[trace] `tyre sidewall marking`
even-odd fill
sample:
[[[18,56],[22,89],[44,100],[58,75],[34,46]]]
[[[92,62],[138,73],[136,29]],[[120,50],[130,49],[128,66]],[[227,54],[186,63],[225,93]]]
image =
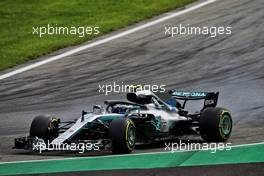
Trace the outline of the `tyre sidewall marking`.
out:
[[[230,131],[228,134],[224,134],[224,132],[222,130],[222,125],[224,118],[228,118],[226,117],[226,113],[229,119],[230,118],[229,111],[225,110],[223,110],[220,115],[219,126],[218,125],[219,132],[222,138],[224,139],[228,139],[229,135],[230,137]],[[231,132],[232,129],[232,125],[230,130]]]
[[[128,130],[131,124],[134,128],[134,123],[129,119],[128,121],[127,119],[126,130],[125,129],[126,137],[126,141],[125,141],[127,146],[130,151],[134,150],[133,149],[129,144],[128,139]]]

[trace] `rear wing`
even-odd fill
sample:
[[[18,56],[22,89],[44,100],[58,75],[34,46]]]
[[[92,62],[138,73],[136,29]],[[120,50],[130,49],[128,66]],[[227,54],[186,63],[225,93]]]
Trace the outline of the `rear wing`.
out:
[[[173,98],[181,100],[184,100],[183,108],[184,108],[187,101],[190,100],[205,100],[204,103],[204,108],[209,107],[216,107],[218,100],[219,92],[194,92],[184,91],[172,90],[168,92]]]

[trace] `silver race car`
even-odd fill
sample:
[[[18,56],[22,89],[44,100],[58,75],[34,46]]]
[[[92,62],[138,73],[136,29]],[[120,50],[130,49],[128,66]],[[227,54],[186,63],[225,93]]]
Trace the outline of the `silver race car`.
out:
[[[225,141],[230,137],[232,129],[232,119],[229,111],[224,108],[216,107],[219,93],[217,92],[190,92],[173,90],[168,92],[164,92],[154,93],[150,91],[138,91],[127,93],[127,101],[117,101],[113,100],[104,102],[106,107],[95,105],[91,112],[82,111],[81,117],[75,121],[62,122],[59,118],[40,115],[33,119],[30,129],[29,136],[15,139],[15,144],[14,148],[21,149],[39,149],[39,147],[54,145],[59,147],[66,144],[79,143],[89,144],[92,150],[111,150],[115,153],[128,153],[132,152],[136,144],[149,143],[165,140],[173,139],[188,135],[200,135],[205,141],[212,142],[220,142]],[[198,112],[190,113],[185,109],[186,101],[204,100],[203,108]]]

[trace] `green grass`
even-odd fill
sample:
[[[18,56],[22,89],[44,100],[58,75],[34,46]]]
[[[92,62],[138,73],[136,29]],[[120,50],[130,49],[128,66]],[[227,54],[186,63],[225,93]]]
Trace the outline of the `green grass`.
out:
[[[100,35],[121,28],[139,21],[185,5],[195,0],[113,0],[77,0],[73,1],[61,0],[44,0],[40,1],[34,0],[0,0],[0,70],[6,69],[51,52],[67,46],[78,44],[96,37],[95,35],[87,35],[83,38],[80,38],[76,35],[47,35],[41,38],[38,36],[32,34],[33,30],[33,26],[47,26],[47,24],[62,26],[100,26]]]

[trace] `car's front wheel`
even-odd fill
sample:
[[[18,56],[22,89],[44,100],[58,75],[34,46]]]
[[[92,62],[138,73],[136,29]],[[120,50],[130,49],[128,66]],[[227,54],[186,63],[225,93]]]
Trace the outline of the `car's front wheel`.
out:
[[[112,141],[112,149],[113,153],[123,154],[124,153],[131,153],[133,150],[135,146],[136,136],[136,129],[134,124],[133,121],[127,118],[118,118],[120,119],[115,119],[110,123],[109,130],[109,134]]]
[[[58,130],[59,120],[58,118],[54,118],[47,116],[43,115],[39,115],[34,118],[31,124],[30,131],[30,136],[33,137],[37,137],[42,139],[46,142],[55,138],[58,136]]]

